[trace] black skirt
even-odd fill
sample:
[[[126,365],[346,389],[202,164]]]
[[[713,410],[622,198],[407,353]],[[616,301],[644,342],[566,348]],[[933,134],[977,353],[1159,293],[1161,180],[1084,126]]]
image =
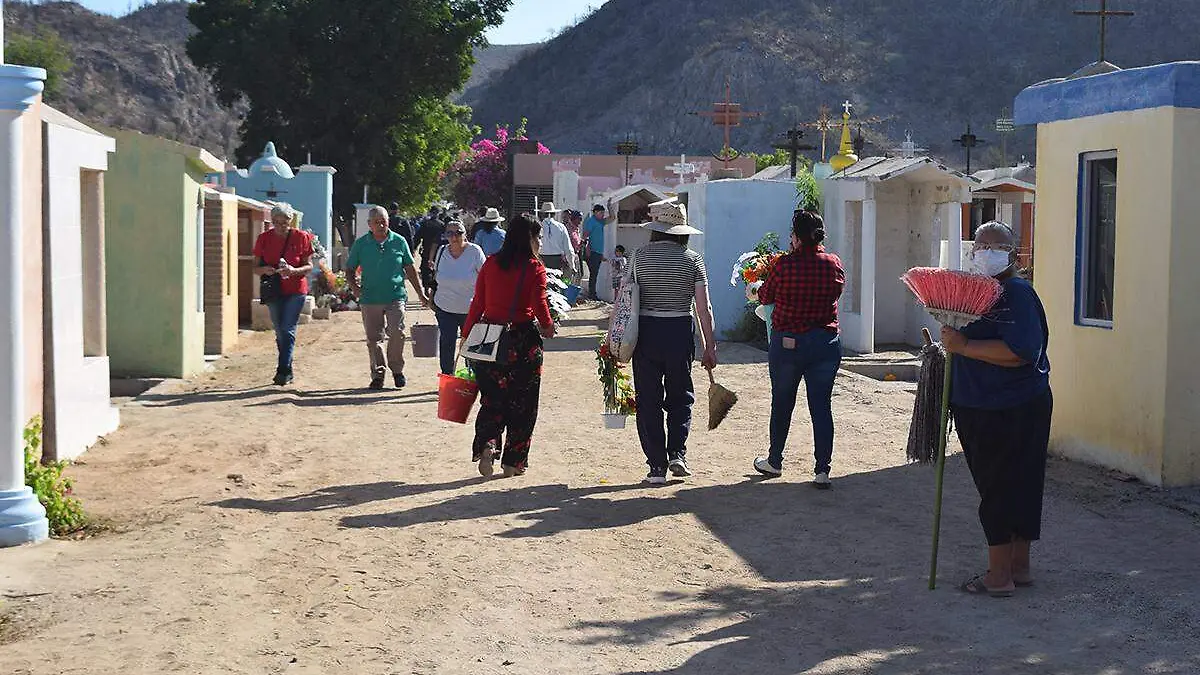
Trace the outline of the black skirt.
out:
[[[1034,541],[1039,540],[1047,458],[1053,403],[1052,393],[1048,390],[1022,405],[1000,410],[954,407],[953,417],[969,468],[980,496],[979,517],[989,546],[1009,544],[1015,539]]]

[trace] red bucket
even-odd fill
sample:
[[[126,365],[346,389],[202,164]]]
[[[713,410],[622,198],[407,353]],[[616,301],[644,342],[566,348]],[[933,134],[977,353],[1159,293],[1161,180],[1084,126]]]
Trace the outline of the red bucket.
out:
[[[465,425],[478,394],[478,388],[476,383],[450,375],[439,374],[438,407],[438,419]]]

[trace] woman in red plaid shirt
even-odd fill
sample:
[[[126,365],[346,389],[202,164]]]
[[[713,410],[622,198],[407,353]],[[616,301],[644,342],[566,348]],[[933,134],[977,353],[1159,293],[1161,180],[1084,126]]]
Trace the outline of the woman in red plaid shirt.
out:
[[[842,354],[838,325],[838,300],[845,284],[845,275],[840,258],[822,248],[825,232],[821,215],[797,209],[792,222],[791,252],[777,261],[759,292],[759,300],[765,304],[773,304],[772,337],[769,349],[769,366],[772,389],[769,455],[755,459],[754,468],[762,474],[774,477],[782,474],[783,455],[800,383],[804,379],[814,436],[815,472],[814,487],[829,489],[834,435],[831,401],[834,382]]]

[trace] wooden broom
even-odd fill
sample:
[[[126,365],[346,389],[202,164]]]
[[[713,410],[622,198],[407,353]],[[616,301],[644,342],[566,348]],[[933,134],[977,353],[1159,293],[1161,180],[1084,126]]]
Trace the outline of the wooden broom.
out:
[[[942,325],[959,330],[985,316],[1003,295],[1003,288],[997,280],[991,277],[936,268],[913,268],[900,278],[913,293],[920,304]],[[929,590],[935,590],[936,582],[945,461],[949,427],[949,406],[952,377],[952,355],[947,352],[942,386],[936,476],[936,488],[931,559],[929,577]]]

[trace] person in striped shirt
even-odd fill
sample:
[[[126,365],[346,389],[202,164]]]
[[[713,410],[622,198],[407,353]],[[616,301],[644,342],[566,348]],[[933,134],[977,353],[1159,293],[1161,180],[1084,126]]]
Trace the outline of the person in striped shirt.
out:
[[[645,482],[656,485],[665,484],[668,471],[677,477],[691,476],[686,446],[691,424],[695,393],[691,372],[696,350],[693,311],[699,320],[703,347],[702,365],[711,370],[717,366],[717,352],[713,332],[713,315],[708,295],[707,275],[702,255],[686,247],[690,236],[701,232],[687,224],[686,210],[681,204],[655,204],[651,211],[652,222],[645,226],[651,233],[651,243],[634,252],[627,275],[639,285],[639,322],[637,345],[632,358],[639,438],[650,469]]]

